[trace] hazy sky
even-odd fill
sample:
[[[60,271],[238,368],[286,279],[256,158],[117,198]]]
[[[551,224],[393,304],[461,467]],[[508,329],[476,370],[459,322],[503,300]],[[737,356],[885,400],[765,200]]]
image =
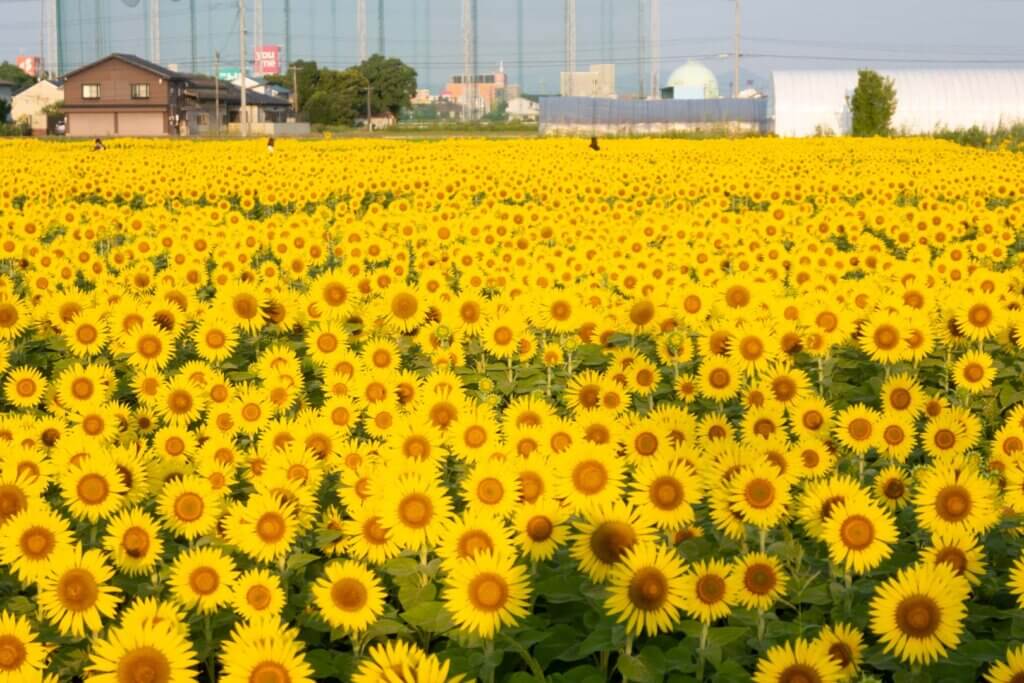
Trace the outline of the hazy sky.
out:
[[[764,85],[773,68],[925,67],[951,65],[969,67],[1024,66],[1024,0],[742,0],[743,79]],[[502,59],[514,82],[524,80],[527,92],[554,92],[563,62],[563,3],[559,0],[525,0],[523,78],[517,72],[516,3],[511,0],[479,0],[479,71],[493,71]],[[459,0],[385,0],[385,51],[413,63],[425,84],[437,90],[450,75],[462,72],[461,4]],[[729,0],[662,0],[661,80],[688,58],[700,59],[719,75],[721,91],[728,92],[731,81],[731,61],[719,55],[732,51],[734,3]],[[92,60],[98,49],[146,54],[143,8],[149,0],[64,0],[65,58],[69,68]],[[637,0],[578,0],[578,67],[609,60],[616,61],[620,92],[636,91],[639,79]],[[328,65],[345,66],[356,61],[355,0],[292,0],[292,57],[313,58]],[[223,62],[238,61],[236,0],[194,0],[197,8],[196,70],[211,70],[214,50],[220,50]],[[0,0],[0,59],[13,60],[18,53],[40,53],[40,0]],[[191,68],[191,46],[187,0],[162,0],[161,61]],[[265,43],[285,43],[283,0],[265,0]],[[378,46],[377,0],[367,0],[370,52]],[[602,6],[612,5],[613,36],[609,42],[600,17]],[[97,5],[109,20],[102,23],[99,45],[94,18]]]

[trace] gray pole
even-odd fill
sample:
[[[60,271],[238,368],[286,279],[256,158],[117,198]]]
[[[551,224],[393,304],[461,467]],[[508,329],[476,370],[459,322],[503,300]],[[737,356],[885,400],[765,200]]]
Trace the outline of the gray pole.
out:
[[[372,130],[372,124],[371,122],[372,118],[371,99],[372,87],[368,81],[367,88],[367,130],[370,131]]]
[[[239,0],[239,29],[240,51],[240,127],[242,137],[248,137],[247,93],[246,83],[247,77],[246,63],[247,61],[247,52],[245,32],[246,7],[245,0]]]
[[[215,90],[215,111],[216,133],[219,137],[221,129],[220,126],[219,91],[219,77],[220,55],[219,51],[215,51],[215,66],[214,70]]]
[[[732,94],[734,98],[738,97],[740,89],[739,83],[740,73],[740,29],[741,23],[740,4],[740,0],[735,0],[735,22],[734,45],[734,63],[733,86],[733,90]]]

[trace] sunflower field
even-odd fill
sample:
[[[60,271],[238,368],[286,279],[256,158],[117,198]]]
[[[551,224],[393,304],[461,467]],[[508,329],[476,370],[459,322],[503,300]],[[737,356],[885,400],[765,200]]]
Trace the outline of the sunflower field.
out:
[[[282,141],[271,155],[261,142],[114,141],[98,153],[89,144],[0,141],[0,683],[223,681],[229,683],[540,681],[831,683],[842,681],[1023,681],[1024,662],[1024,154],[975,151],[931,140],[757,140],[735,141],[609,140],[597,154],[580,141]]]

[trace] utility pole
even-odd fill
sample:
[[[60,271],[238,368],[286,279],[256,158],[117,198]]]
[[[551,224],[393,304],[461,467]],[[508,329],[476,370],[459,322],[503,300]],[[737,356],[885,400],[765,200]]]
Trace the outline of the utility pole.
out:
[[[568,82],[567,95],[572,96],[576,94],[574,91],[574,81],[576,70],[576,0],[565,0],[564,6],[565,20],[565,34],[564,38],[565,60],[565,69],[568,75]]]
[[[738,97],[739,93],[740,63],[740,40],[741,18],[740,0],[734,0],[735,4],[735,21],[734,44],[734,64],[733,85],[732,94],[734,98]]]
[[[297,78],[297,70],[293,65],[291,66],[293,87],[293,100],[295,111],[297,117],[300,107],[300,101]]]
[[[645,81],[646,79],[645,66],[647,62],[646,39],[647,33],[645,5],[646,0],[638,0],[637,4],[638,12],[638,26],[637,30],[639,54],[637,63],[639,92],[638,95],[639,99],[644,99],[645,95]]]
[[[220,108],[219,87],[220,55],[219,51],[215,51],[215,65],[214,74],[215,96],[215,111],[216,133],[219,137],[221,130]]]
[[[246,87],[247,75],[246,63],[247,53],[245,30],[246,9],[245,0],[239,0],[239,30],[240,52],[240,128],[242,137],[248,137],[247,89]]]
[[[660,95],[660,39],[661,35],[660,16],[660,0],[650,0],[650,35],[649,40],[650,62],[650,99],[658,99]]]

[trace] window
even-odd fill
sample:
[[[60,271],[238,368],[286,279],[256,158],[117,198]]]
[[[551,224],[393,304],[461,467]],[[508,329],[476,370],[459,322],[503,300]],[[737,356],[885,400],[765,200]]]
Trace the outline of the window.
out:
[[[139,84],[131,84],[131,99],[148,99],[150,96],[150,85],[147,83],[143,83]]]
[[[100,99],[100,84],[82,84],[82,99]]]

